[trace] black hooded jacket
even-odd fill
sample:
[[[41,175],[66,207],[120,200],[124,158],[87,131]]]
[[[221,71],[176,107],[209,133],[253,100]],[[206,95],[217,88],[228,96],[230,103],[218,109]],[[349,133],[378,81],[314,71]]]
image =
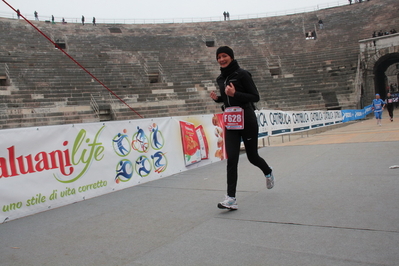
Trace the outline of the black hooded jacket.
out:
[[[259,93],[250,73],[244,69],[240,68],[237,61],[233,60],[226,68],[221,68],[221,74],[216,80],[220,91],[220,95],[215,102],[223,102],[224,107],[239,106],[245,109],[249,107],[253,108],[253,103],[258,102],[260,98]],[[231,83],[235,84],[234,85],[236,90],[234,97],[227,96],[225,93],[225,87]]]

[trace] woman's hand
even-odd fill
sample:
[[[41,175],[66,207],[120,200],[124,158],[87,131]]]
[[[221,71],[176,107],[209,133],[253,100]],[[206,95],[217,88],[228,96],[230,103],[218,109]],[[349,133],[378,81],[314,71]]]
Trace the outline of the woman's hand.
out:
[[[213,100],[217,100],[218,98],[218,97],[215,91],[211,91],[210,96]]]
[[[234,95],[236,91],[233,83],[230,83],[230,84],[226,86],[225,91],[226,95],[231,96],[229,97],[234,97]]]

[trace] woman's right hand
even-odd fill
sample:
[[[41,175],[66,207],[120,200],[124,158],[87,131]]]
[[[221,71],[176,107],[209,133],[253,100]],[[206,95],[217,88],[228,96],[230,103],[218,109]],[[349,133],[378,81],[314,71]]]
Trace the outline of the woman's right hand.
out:
[[[215,91],[211,91],[210,96],[213,100],[217,100],[218,98],[218,97]]]

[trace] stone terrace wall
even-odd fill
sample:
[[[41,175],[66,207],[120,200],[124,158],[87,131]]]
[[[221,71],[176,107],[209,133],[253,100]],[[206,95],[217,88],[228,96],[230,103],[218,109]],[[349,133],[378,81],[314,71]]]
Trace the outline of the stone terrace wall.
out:
[[[232,47],[241,66],[252,73],[261,95],[261,101],[257,107],[287,110],[342,109],[357,107],[359,100],[354,84],[358,65],[359,40],[371,37],[373,31],[399,29],[398,5],[397,0],[374,0],[367,2],[295,15],[234,21],[175,24],[111,25],[50,24],[43,22],[32,22],[54,41],[64,42],[68,53],[145,118],[221,112],[219,107],[209,99],[209,91],[215,89],[215,79],[220,72],[215,58],[216,47],[227,44]],[[0,36],[2,43],[0,50],[0,72],[5,62],[9,68],[10,86],[0,86],[0,128],[88,122],[110,119],[138,119],[137,115],[117,100],[112,101],[107,90],[96,82],[85,72],[23,20],[0,19]],[[104,118],[97,116],[90,106],[90,101],[93,96],[108,116]],[[305,40],[305,32],[316,28],[317,36],[316,40]],[[324,21],[324,29],[318,30],[319,17]],[[208,42],[214,42],[214,47],[207,47]],[[116,115],[108,112],[111,107]]]

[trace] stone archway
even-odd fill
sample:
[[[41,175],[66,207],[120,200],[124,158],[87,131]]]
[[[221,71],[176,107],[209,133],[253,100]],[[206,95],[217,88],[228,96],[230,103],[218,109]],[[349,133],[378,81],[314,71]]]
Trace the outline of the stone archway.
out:
[[[392,65],[399,63],[399,52],[395,53],[390,53],[383,56],[379,58],[379,59],[374,65],[374,82],[375,92],[380,94],[383,98],[385,98],[386,92],[386,86],[389,86],[385,72]]]
[[[399,62],[399,33],[359,41],[360,47],[360,63],[361,67],[359,75],[360,77],[360,86],[363,88],[362,93],[362,97],[363,105],[368,105],[374,98],[376,93],[380,94],[383,99],[386,95],[387,78],[385,73],[390,66]]]
[[[399,83],[399,63],[395,63],[388,67],[388,68],[385,73],[387,77],[389,85],[390,85],[392,91],[397,92],[398,92],[398,90],[397,86]]]

